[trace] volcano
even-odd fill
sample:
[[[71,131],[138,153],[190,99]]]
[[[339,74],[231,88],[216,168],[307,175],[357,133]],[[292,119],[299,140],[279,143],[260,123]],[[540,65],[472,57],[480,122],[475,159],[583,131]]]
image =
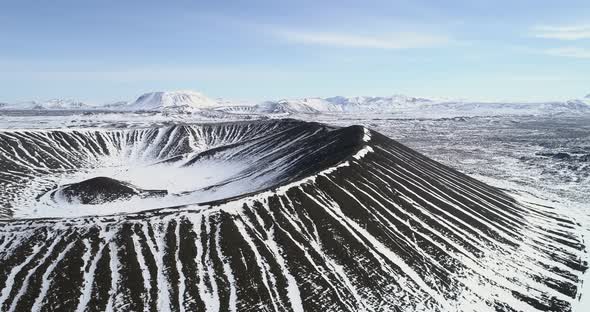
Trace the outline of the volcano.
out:
[[[490,311],[568,311],[579,294],[582,273],[587,269],[581,258],[585,248],[574,230],[575,223],[554,208],[518,201],[505,192],[485,184],[430,159],[378,133],[360,126],[341,128],[294,120],[274,120],[196,125],[178,125],[143,129],[13,130],[0,132],[0,216],[0,311]],[[76,209],[68,209],[69,202],[44,202],[51,190],[69,190],[89,200],[77,204]],[[161,196],[132,199],[145,189],[159,190]],[[109,173],[98,180],[86,180],[98,173]],[[115,202],[121,203],[115,211],[108,208]],[[102,199],[98,206],[91,200],[98,196]]]

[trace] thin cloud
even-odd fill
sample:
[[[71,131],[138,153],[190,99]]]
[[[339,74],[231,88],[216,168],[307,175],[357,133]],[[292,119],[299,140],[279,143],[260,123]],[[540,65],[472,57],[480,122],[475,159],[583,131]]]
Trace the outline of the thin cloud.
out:
[[[590,39],[590,24],[586,25],[581,25],[559,26],[552,26],[546,25],[533,27],[532,31],[534,37],[548,39],[569,40],[573,40]]]
[[[423,48],[439,46],[447,44],[451,41],[447,36],[417,33],[398,33],[381,36],[364,36],[356,34],[325,32],[283,30],[274,33],[282,39],[294,43],[299,43],[309,45],[318,45],[338,47],[360,48],[381,49],[400,49]]]
[[[502,78],[510,81],[521,82],[537,82],[541,83],[546,82],[557,82],[570,81],[568,82],[575,81],[587,81],[588,79],[584,76],[568,74],[560,73],[552,74],[548,74],[537,74],[519,75],[515,75],[507,74]]]
[[[573,47],[565,47],[561,48],[557,48],[544,50],[544,53],[550,55],[555,56],[575,58],[586,59],[590,59],[590,49],[581,48]]]

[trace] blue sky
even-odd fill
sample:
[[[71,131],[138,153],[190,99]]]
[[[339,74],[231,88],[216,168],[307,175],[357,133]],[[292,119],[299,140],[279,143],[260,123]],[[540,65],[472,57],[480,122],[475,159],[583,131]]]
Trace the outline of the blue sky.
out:
[[[316,1],[112,1],[14,1],[0,0],[0,101],[11,102],[22,100],[64,97],[96,102],[132,99],[147,91],[187,89],[201,91],[210,96],[243,99],[260,99],[308,96],[404,94],[418,96],[436,96],[536,101],[582,97],[590,92],[590,1],[505,0],[355,1],[344,0]]]

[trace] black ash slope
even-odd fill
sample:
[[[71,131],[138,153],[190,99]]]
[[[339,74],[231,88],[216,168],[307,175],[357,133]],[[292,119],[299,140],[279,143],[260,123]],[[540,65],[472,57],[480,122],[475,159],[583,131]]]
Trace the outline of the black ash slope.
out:
[[[361,311],[567,311],[578,293],[579,277],[585,268],[580,259],[583,247],[574,233],[574,224],[550,207],[523,205],[500,191],[431,160],[377,133],[358,127],[335,129],[302,122],[278,121],[264,124],[248,123],[224,125],[224,130],[210,126],[200,138],[221,142],[186,159],[187,165],[204,157],[243,157],[257,155],[259,160],[238,177],[276,172],[271,184],[232,198],[181,207],[166,208],[125,215],[33,220],[6,220],[0,227],[0,310],[127,311]],[[140,141],[144,149],[159,150],[157,159],[166,160],[187,153],[189,149],[161,153],[170,145],[155,134],[151,140]],[[186,126],[165,131],[200,132]]]

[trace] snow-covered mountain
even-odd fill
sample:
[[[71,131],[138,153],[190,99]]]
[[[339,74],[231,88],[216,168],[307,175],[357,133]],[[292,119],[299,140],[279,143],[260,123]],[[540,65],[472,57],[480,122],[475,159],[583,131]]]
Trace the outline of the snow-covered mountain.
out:
[[[44,108],[49,109],[90,109],[95,107],[80,101],[68,99],[52,99],[47,101],[42,104]]]
[[[414,107],[433,102],[428,99],[403,96],[404,95],[395,95],[387,97],[377,97],[363,96],[349,97],[339,96],[324,98],[315,97],[298,99],[284,99],[277,101],[268,101],[257,105],[257,111],[268,113],[342,113],[365,112],[390,112],[398,110],[401,108]]]
[[[43,102],[33,101],[21,102],[12,104],[0,103],[0,109],[7,110],[32,110],[37,109],[60,110],[90,110],[94,109],[129,112],[198,112],[202,114],[251,115],[276,115],[317,114],[392,114],[400,117],[433,118],[465,116],[520,115],[590,114],[590,95],[583,98],[566,101],[528,102],[506,102],[502,101],[492,102],[435,98],[415,97],[402,95],[382,96],[336,96],[324,98],[318,97],[309,97],[290,99],[271,100],[262,102],[237,101],[224,98],[212,99],[199,92],[191,91],[172,91],[170,92],[152,92],[141,95],[133,102],[122,101],[98,106],[92,106],[79,101],[58,99]]]
[[[134,111],[194,111],[204,109],[210,109],[220,106],[217,102],[207,97],[201,93],[193,91],[172,91],[170,92],[154,92],[143,94],[134,102],[124,108],[125,110]]]
[[[94,109],[95,107],[86,103],[77,100],[69,99],[52,99],[45,101],[26,101],[18,102],[10,104],[6,103],[1,103],[5,105],[0,105],[0,109],[11,110],[32,110],[36,109],[43,110],[73,110]]]
[[[113,110],[120,110],[125,109],[128,105],[129,107],[130,103],[126,101],[117,101],[117,102],[105,104],[100,107],[100,109]]]
[[[256,107],[256,111],[266,113],[311,113],[334,112],[342,112],[342,106],[330,102],[321,98],[304,98],[300,99],[284,99],[277,101],[267,101],[257,105]]]
[[[381,112],[407,108],[413,108],[426,105],[433,103],[433,100],[424,98],[411,97],[403,95],[395,95],[384,97],[362,96],[348,97],[338,96],[332,97],[324,99],[328,102],[341,107],[342,111],[347,112]]]
[[[590,113],[590,101],[582,100],[559,101],[535,103],[519,102],[487,102],[463,100],[433,99],[398,95],[383,97],[361,96],[349,97],[339,96],[324,98],[310,98],[269,101],[256,105],[256,112],[271,114],[283,113],[288,114],[319,114],[323,113],[366,114],[383,113],[410,116],[429,117],[436,116],[440,117],[463,116],[514,115],[576,114],[583,113]]]

